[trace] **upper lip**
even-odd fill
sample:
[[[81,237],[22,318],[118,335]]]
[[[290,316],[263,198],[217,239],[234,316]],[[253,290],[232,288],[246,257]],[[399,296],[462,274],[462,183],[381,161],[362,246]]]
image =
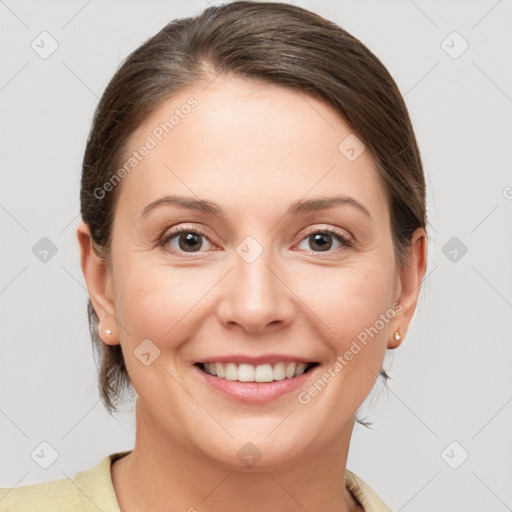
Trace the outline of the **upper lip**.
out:
[[[233,355],[206,357],[195,362],[198,363],[222,363],[249,364],[255,366],[266,364],[272,365],[281,362],[310,363],[316,362],[315,360],[298,356],[279,354],[269,354],[257,356],[251,356],[239,354],[233,354]]]

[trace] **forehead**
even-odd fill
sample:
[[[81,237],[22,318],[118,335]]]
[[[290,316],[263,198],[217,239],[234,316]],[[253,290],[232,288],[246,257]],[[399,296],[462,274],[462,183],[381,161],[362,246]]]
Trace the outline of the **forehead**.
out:
[[[191,87],[181,91],[161,104],[132,135],[126,157],[145,145],[151,147],[124,180],[122,196],[141,207],[165,193],[179,193],[211,198],[229,207],[262,205],[263,198],[271,198],[286,205],[301,197],[338,193],[360,197],[376,218],[387,218],[387,203],[385,190],[369,151],[363,149],[352,130],[335,110],[325,103],[301,92],[263,82],[234,77],[219,76],[206,87]],[[357,158],[353,159],[354,151],[346,153],[347,145],[354,147]]]

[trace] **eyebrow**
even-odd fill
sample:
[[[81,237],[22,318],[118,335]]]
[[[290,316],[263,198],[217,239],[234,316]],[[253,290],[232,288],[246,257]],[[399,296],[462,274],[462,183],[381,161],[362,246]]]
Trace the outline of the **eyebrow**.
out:
[[[363,213],[371,219],[371,215],[368,209],[363,205],[353,198],[348,196],[335,196],[331,197],[297,200],[290,205],[286,213],[294,215],[330,208],[335,206],[348,205],[357,209]],[[160,206],[165,205],[175,205],[209,214],[220,216],[224,215],[223,209],[215,203],[206,200],[196,199],[184,196],[169,195],[158,199],[146,206],[142,212],[142,217],[146,217],[151,211]]]

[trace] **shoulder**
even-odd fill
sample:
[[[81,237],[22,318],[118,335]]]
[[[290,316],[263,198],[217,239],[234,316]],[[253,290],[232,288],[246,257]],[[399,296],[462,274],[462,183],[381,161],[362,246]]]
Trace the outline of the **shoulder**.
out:
[[[347,488],[361,505],[365,512],[393,512],[380,498],[367,483],[354,473],[346,469],[345,476],[345,484]]]
[[[117,457],[121,454],[112,454],[105,457],[95,466],[88,470],[77,472],[73,478],[64,478],[47,482],[10,488],[0,488],[0,512],[85,512],[101,510],[107,512],[120,512],[112,483],[110,469],[112,458]]]
[[[36,484],[22,486],[15,488],[0,488],[0,512],[20,512],[24,511],[39,512],[47,511],[51,509],[56,511],[73,510],[80,510],[80,498],[78,494],[78,489],[72,484],[71,480],[65,478],[57,480]]]

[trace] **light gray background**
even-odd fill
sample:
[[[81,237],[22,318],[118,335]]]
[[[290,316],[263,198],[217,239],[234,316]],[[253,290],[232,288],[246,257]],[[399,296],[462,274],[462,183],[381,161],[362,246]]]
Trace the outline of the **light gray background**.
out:
[[[389,354],[386,364],[393,378],[387,391],[378,386],[363,409],[374,423],[374,430],[355,427],[348,467],[364,478],[395,511],[512,511],[512,411],[511,332],[512,182],[510,146],[512,131],[512,4],[510,0],[454,1],[294,1],[328,18],[361,39],[387,66],[405,96],[422,152],[427,181],[430,238],[428,268],[414,322],[401,348]],[[106,454],[134,447],[133,409],[111,418],[103,408],[96,388],[96,373],[86,320],[86,290],[80,268],[76,232],[78,222],[80,165],[95,105],[122,58],[174,18],[197,14],[208,5],[206,1],[87,1],[48,2],[0,0],[2,63],[0,71],[1,153],[0,221],[2,230],[0,280],[1,323],[0,388],[0,486],[24,485],[73,475],[96,464]],[[54,447],[59,457],[48,469],[41,469],[30,455],[44,440]],[[42,31],[48,31],[60,46],[45,60],[30,47],[33,40],[40,43]],[[31,250],[42,237],[48,237],[59,251],[44,264]],[[453,236],[468,249],[452,262]],[[470,47],[455,59],[464,42],[452,32],[457,31]],[[458,465],[467,451],[469,458],[455,470]]]

